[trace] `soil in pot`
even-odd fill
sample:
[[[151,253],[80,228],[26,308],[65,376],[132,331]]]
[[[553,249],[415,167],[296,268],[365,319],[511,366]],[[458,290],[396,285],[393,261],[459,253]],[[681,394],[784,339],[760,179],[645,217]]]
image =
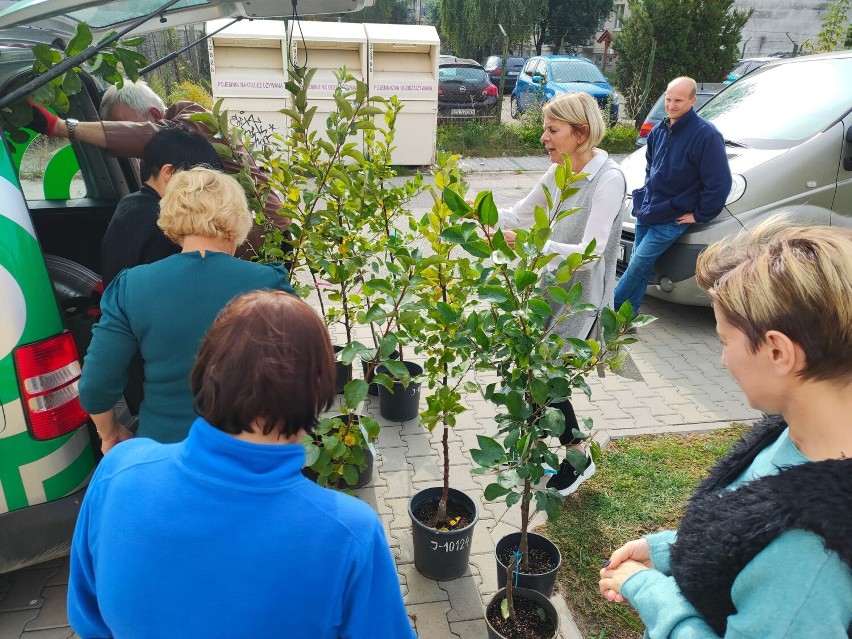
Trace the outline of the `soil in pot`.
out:
[[[474,518],[474,514],[462,504],[457,503],[450,499],[447,504],[447,517],[449,521],[446,527],[441,528],[441,530],[455,530],[465,528],[473,522]],[[426,526],[436,529],[439,498],[425,502],[417,507],[414,511],[415,518]]]
[[[487,620],[495,630],[508,639],[549,639],[554,636],[556,629],[554,622],[547,614],[542,615],[539,611],[543,610],[537,602],[526,598],[515,592],[513,599],[516,617],[514,625],[509,619],[504,619],[501,610],[501,603],[505,597],[495,598],[486,611]]]
[[[528,547],[529,559],[529,571],[524,571],[524,574],[530,574],[534,575],[547,573],[557,568],[557,564],[553,560],[549,553],[540,548]],[[501,550],[497,557],[504,566],[508,566],[514,560],[514,556],[519,547],[513,546]]]

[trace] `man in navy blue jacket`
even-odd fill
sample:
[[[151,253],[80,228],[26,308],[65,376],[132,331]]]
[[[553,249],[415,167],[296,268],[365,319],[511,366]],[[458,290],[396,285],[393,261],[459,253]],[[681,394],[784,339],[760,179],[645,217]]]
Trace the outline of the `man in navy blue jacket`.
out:
[[[678,77],[668,84],[665,105],[667,116],[649,134],[646,150],[646,178],[643,187],[632,192],[633,212],[636,218],[634,247],[628,267],[618,283],[614,293],[616,310],[625,301],[630,301],[635,313],[642,302],[655,262],[680,236],[691,224],[709,222],[721,212],[730,190],[732,181],[723,136],[714,126],[696,114],[692,107],[696,101],[696,82],[690,77]]]

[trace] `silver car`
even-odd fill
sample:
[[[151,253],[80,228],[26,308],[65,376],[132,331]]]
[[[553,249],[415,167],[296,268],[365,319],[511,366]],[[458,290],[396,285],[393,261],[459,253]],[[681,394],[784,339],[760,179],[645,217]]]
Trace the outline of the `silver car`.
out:
[[[701,116],[714,124],[725,137],[730,168],[733,175],[733,186],[721,214],[710,223],[694,225],[657,261],[647,294],[680,304],[709,305],[709,300],[695,282],[695,266],[698,255],[708,244],[755,225],[775,213],[786,212],[794,222],[852,227],[852,56],[852,51],[848,51],[778,60],[742,77],[712,98],[701,110]],[[627,157],[621,165],[627,177],[627,196],[622,212],[622,232],[618,272],[623,273],[629,262],[633,245],[635,220],[633,216],[631,191],[642,186],[645,176],[646,160],[644,147]]]

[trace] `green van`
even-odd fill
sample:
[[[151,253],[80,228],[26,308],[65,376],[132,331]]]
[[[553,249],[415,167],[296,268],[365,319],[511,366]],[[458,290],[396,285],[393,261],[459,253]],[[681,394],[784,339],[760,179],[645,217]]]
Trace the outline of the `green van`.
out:
[[[79,507],[100,452],[91,422],[80,406],[77,388],[82,362],[98,314],[100,243],[119,199],[141,187],[131,161],[109,157],[102,149],[89,145],[48,140],[27,130],[25,143],[15,143],[5,131],[0,149],[0,574],[67,554]],[[262,0],[243,3],[200,0],[85,2],[62,0],[23,0],[0,13],[0,109],[15,99],[12,89],[32,80],[33,55],[30,48],[37,43],[67,42],[79,22],[87,22],[97,40],[109,31],[130,28],[132,35],[219,18],[271,18],[290,10],[290,3]],[[101,86],[85,76],[82,91],[71,97],[68,115],[81,121],[97,120]],[[372,4],[372,0],[300,0],[299,14],[354,12]],[[44,169],[34,173],[30,164],[41,155]]]

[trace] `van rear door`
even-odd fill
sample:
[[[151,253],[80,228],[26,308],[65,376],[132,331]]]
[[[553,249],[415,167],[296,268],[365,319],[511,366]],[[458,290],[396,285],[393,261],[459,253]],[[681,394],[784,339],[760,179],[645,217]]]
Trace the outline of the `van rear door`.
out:
[[[85,22],[96,36],[112,30],[118,30],[149,14],[156,14],[160,19],[150,21],[136,29],[134,33],[144,33],[182,25],[200,23],[220,18],[239,17],[256,19],[291,16],[291,3],[280,0],[252,0],[248,2],[227,2],[219,0],[117,0],[113,1],[85,0],[24,0],[13,5],[0,13],[0,29],[42,23],[49,18],[52,31],[63,31],[70,35],[74,33],[77,23]],[[373,0],[300,0],[298,7],[299,15],[305,15],[354,12],[373,5]]]

